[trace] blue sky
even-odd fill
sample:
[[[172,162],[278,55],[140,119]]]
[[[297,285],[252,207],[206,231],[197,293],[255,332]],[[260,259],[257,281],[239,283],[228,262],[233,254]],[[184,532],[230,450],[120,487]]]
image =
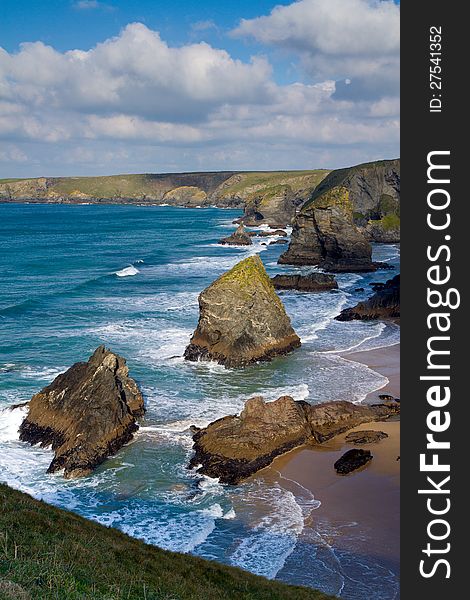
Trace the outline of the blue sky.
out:
[[[274,2],[268,0],[228,2],[181,0],[138,1],[52,0],[45,2],[2,0],[0,27],[0,137],[0,177],[226,169],[268,169],[333,167],[398,155],[398,109],[399,9],[392,1],[358,0],[305,0]]]

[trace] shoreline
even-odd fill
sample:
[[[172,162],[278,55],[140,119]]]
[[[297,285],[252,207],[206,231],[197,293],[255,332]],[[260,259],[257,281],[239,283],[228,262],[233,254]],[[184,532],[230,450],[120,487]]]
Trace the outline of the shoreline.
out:
[[[333,551],[346,558],[346,567],[341,562],[340,570],[346,573],[346,581],[355,579],[353,563],[366,564],[371,571],[384,570],[397,582],[399,574],[400,544],[399,526],[400,514],[400,420],[364,424],[336,437],[320,446],[303,446],[275,459],[272,464],[258,474],[270,485],[280,485],[294,494],[300,504],[309,498],[320,502],[319,506],[311,510],[305,521],[305,528],[299,539],[319,537],[328,543]],[[379,389],[368,394],[364,402],[377,402],[379,394],[386,393],[399,397],[399,362],[400,344],[388,347],[346,354],[342,357],[364,364],[388,378],[389,382]],[[337,475],[333,465],[346,451],[355,447],[370,450],[373,458],[366,466],[345,476]],[[360,430],[374,430],[386,432],[388,437],[375,444],[354,445],[345,442],[347,433]]]

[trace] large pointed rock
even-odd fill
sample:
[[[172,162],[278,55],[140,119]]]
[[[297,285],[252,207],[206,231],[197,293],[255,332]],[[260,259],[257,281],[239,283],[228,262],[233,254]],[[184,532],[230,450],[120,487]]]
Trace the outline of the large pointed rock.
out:
[[[256,361],[267,360],[276,355],[287,353],[300,345],[300,340],[293,329],[289,318],[266,272],[260,257],[257,255],[246,258],[220,277],[201,293],[199,297],[200,315],[198,325],[184,354],[186,360],[213,360],[230,367],[243,366]]]
[[[76,363],[33,397],[29,403],[29,412],[20,427],[20,440],[53,448],[55,455],[48,469],[50,473],[64,469],[64,477],[71,478],[87,475],[110,455],[115,454],[123,445],[131,440],[138,427],[135,418],[144,414],[143,397],[136,383],[129,375],[126,360],[100,345],[86,363]]]

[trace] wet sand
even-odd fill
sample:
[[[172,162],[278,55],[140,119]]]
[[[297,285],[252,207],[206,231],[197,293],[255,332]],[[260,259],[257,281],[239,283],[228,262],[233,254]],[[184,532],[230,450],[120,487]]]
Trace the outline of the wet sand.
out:
[[[400,421],[392,421],[364,424],[352,430],[378,430],[387,433],[388,437],[375,444],[353,445],[344,442],[349,431],[320,446],[310,446],[295,450],[275,460],[271,466],[262,472],[266,480],[276,481],[299,497],[309,492],[322,504],[312,512],[306,522],[307,527],[321,532],[326,541],[352,559],[371,561],[398,575],[399,567],[399,510],[400,494],[399,479],[400,463],[397,459],[400,454]],[[387,392],[399,398],[399,344],[393,347],[345,355],[347,359],[363,363],[384,375],[390,380],[389,384],[369,395],[366,401],[377,401],[379,394]],[[338,475],[332,465],[345,452],[353,447],[369,449],[374,458],[363,468],[344,476]]]

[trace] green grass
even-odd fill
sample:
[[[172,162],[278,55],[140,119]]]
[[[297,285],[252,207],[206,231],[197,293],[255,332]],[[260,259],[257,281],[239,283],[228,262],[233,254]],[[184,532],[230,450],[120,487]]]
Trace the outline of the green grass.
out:
[[[331,597],[310,589],[267,580],[241,570],[191,556],[165,551],[127,536],[116,530],[106,527],[33,499],[0,483],[0,600],[226,600],[326,600]]]
[[[370,221],[371,224],[381,226],[384,231],[396,230],[400,229],[400,218],[397,214],[390,213],[382,218],[383,219]]]
[[[341,186],[350,175],[356,171],[364,171],[376,169],[377,167],[384,166],[393,163],[398,163],[400,159],[395,159],[391,160],[382,160],[361,164],[346,168],[338,169],[330,172],[315,189],[309,200],[303,205],[302,210],[308,209],[314,203],[327,191],[332,188]]]
[[[183,187],[197,188],[210,195],[223,183],[224,187],[215,194],[220,197],[247,196],[255,191],[259,193],[268,188],[277,188],[289,186],[294,192],[314,189],[329,172],[325,170],[304,171],[240,172],[189,173],[183,174],[137,174],[88,177],[60,177],[43,179],[42,186],[47,180],[47,189],[41,196],[53,200],[57,197],[78,197],[84,195],[92,199],[118,199],[122,198],[139,200],[145,197],[160,198],[168,191]],[[38,197],[37,185],[40,178],[29,179],[0,179],[0,186],[8,188],[13,197]]]
[[[229,185],[224,191],[224,195],[229,195],[238,193],[242,194],[254,186],[259,186],[262,188],[273,188],[288,185],[295,191],[307,187],[315,187],[329,172],[328,170],[321,169],[317,170],[284,171],[272,172],[253,172],[241,173],[240,180]]]

